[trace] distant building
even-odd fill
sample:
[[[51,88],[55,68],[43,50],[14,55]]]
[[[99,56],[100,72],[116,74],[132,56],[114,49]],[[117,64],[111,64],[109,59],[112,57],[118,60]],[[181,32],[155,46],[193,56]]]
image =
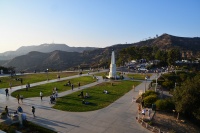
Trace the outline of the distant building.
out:
[[[193,52],[191,51],[182,51],[181,56],[182,54],[182,58],[187,59],[191,59],[193,56]]]

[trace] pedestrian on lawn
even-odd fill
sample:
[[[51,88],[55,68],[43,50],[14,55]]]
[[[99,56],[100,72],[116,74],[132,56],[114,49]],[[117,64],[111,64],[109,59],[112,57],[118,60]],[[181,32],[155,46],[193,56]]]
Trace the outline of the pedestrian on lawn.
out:
[[[78,87],[80,90],[80,82],[78,82]]]

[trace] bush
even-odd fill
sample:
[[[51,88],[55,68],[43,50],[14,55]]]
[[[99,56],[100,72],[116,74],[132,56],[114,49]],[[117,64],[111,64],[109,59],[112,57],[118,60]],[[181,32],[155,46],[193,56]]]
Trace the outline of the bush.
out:
[[[6,115],[8,114],[4,111],[0,114],[2,115]]]
[[[171,88],[174,88],[175,86],[174,82],[170,81],[164,81],[166,82],[162,82],[161,86],[162,84],[162,87],[169,89],[168,90]]]
[[[175,107],[175,106],[172,100],[171,99],[167,99],[163,100],[165,99],[160,99],[161,100],[157,100],[155,103],[158,110],[169,111],[173,110]]]
[[[15,133],[15,131],[17,128],[16,127],[7,125],[3,123],[0,123],[0,128],[1,130],[6,132],[9,133]]]
[[[150,91],[146,91],[146,92],[142,94],[143,99],[144,98],[151,95],[157,95],[158,93],[154,91],[148,90]]]
[[[144,106],[147,107],[151,107],[153,103],[155,103],[157,99],[157,95],[153,94],[155,95],[150,95],[144,98]]]

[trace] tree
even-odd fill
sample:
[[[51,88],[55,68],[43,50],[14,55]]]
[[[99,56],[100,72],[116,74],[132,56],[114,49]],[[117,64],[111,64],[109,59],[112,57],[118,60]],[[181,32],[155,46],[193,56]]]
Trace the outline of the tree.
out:
[[[167,64],[166,59],[167,61],[167,53],[166,52],[162,50],[158,50],[155,54],[155,59],[160,60],[160,63],[158,63],[162,66],[166,66]]]
[[[200,75],[198,75],[191,79],[187,79],[183,84],[182,82],[182,86],[176,88],[174,92],[173,93],[173,99],[175,103],[175,107],[177,112],[180,113],[186,114],[190,116],[192,116],[199,120],[200,120],[200,86]]]
[[[168,51],[168,65],[173,65],[176,63],[174,62],[181,59],[181,54],[179,49],[172,49]]]

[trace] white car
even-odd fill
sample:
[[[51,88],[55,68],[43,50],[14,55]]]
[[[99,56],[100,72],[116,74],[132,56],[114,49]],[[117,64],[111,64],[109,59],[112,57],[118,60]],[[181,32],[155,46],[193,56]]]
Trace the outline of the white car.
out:
[[[139,71],[148,71],[148,69],[144,68],[138,68]]]

